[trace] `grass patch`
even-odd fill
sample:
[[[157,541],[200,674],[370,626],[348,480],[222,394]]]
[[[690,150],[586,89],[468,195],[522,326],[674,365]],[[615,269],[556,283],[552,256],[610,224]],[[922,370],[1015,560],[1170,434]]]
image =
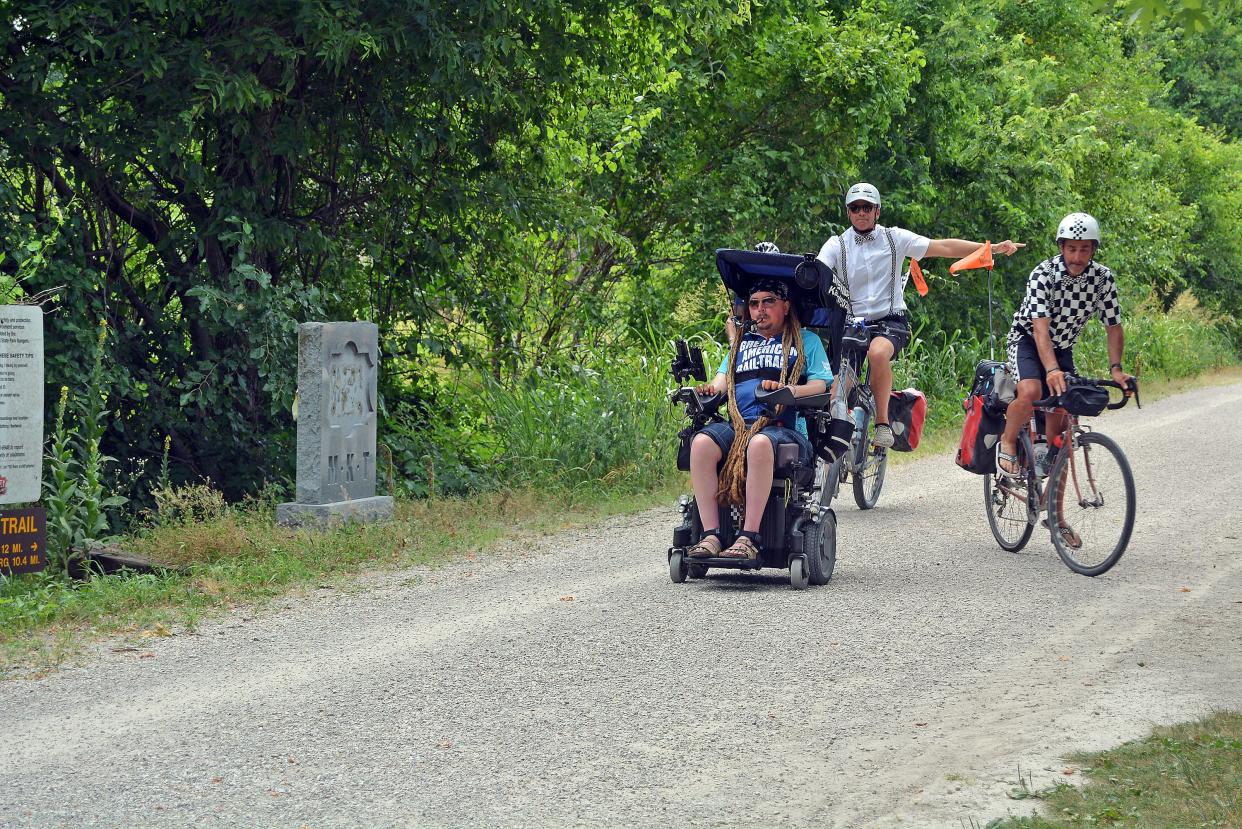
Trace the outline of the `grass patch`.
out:
[[[988,824],[989,829],[1067,829],[1071,827],[1123,826],[1138,829],[1168,829],[1172,827],[1242,827],[1242,712],[1222,712],[1191,723],[1158,729],[1150,736],[1101,753],[1075,755],[1068,759],[1082,765],[1086,782],[1081,788],[1064,784],[1035,794],[1044,804],[1043,815],[1004,819]]]
[[[169,519],[121,542],[120,546],[157,562],[184,567],[184,572],[98,577],[78,582],[59,581],[41,573],[0,579],[0,679],[44,674],[73,658],[87,642],[106,635],[160,636],[175,630],[192,630],[204,619],[240,607],[260,607],[274,599],[324,584],[337,585],[366,569],[434,565],[483,551],[501,540],[532,537],[669,502],[675,490],[670,483],[631,496],[599,491],[502,491],[469,497],[398,501],[393,522],[365,525],[351,524],[320,533],[275,525],[272,504],[250,503],[203,514],[201,497],[190,498],[181,518]]]

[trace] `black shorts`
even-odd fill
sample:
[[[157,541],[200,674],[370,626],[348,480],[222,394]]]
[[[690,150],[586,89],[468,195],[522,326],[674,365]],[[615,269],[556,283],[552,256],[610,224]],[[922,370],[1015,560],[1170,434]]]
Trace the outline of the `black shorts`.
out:
[[[807,437],[797,430],[775,422],[761,430],[758,434],[765,435],[772,443],[774,449],[785,444],[796,444],[799,448],[800,463],[805,466],[811,463],[813,450]],[[705,434],[715,442],[720,449],[723,456],[727,456],[735,438],[735,430],[730,422],[715,422],[704,427],[698,434]]]
[[[909,342],[911,334],[908,320],[904,313],[895,313],[873,321],[869,319],[867,323],[871,339],[882,336],[891,341],[894,347],[893,360],[897,357]]]
[[[1041,398],[1046,398],[1049,392],[1046,382],[1046,374],[1033,337],[1023,334],[1020,338],[1009,342],[1008,353],[1009,370],[1013,373],[1015,381],[1037,379],[1041,381],[1042,393]],[[1072,349],[1053,348],[1058,366],[1067,373],[1076,373]]]

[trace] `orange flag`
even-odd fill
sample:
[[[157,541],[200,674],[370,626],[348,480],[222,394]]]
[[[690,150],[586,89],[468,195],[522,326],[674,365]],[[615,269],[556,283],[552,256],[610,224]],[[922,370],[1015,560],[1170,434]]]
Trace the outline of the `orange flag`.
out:
[[[928,292],[928,287],[923,274],[917,260],[911,258],[910,263],[910,274],[915,284],[917,292],[921,296],[926,296]]]
[[[986,241],[979,249],[950,265],[949,271],[954,274],[961,270],[967,270],[979,268],[993,269],[994,263],[991,251],[990,241]]]

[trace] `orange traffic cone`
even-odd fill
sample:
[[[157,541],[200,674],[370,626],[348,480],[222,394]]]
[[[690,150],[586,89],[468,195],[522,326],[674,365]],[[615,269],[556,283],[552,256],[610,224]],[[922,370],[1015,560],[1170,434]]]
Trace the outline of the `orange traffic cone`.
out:
[[[986,241],[981,247],[972,253],[950,265],[949,271],[955,274],[959,271],[980,268],[993,269],[994,261],[992,256],[990,241]]]
[[[928,292],[928,287],[923,274],[917,260],[911,258],[910,263],[910,274],[915,284],[917,292],[921,296],[926,296]]]

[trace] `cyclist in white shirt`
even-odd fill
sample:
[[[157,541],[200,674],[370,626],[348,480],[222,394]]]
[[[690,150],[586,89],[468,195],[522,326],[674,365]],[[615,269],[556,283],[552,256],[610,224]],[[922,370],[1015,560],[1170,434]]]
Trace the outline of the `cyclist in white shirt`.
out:
[[[959,239],[931,239],[901,228],[880,226],[881,200],[877,189],[869,183],[857,183],[850,188],[845,199],[850,229],[825,241],[817,258],[833,269],[839,293],[848,292],[850,313],[866,320],[872,335],[868,352],[869,379],[876,406],[876,426],[873,442],[879,447],[892,447],[893,439],[888,412],[892,381],[891,362],[909,342],[910,332],[903,295],[904,283],[901,269],[906,258],[917,260],[927,257],[963,258],[980,247],[980,243]],[[996,254],[1011,255],[1026,245],[1006,240],[991,247]]]

